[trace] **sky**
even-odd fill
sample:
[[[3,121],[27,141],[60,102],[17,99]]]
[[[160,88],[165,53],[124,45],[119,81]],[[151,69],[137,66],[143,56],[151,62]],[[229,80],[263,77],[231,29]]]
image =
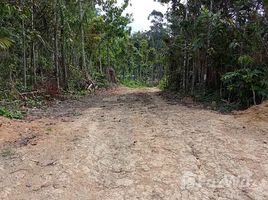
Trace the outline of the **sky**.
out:
[[[148,19],[149,14],[154,10],[160,11],[164,14],[166,12],[167,8],[167,6],[164,6],[157,2],[154,2],[154,0],[131,0],[131,5],[133,6],[129,6],[126,10],[127,13],[132,13],[133,15],[134,20],[130,25],[132,28],[132,32],[143,31],[149,30],[150,25],[151,25],[149,20]],[[122,0],[118,0],[118,3],[120,4],[124,1]]]

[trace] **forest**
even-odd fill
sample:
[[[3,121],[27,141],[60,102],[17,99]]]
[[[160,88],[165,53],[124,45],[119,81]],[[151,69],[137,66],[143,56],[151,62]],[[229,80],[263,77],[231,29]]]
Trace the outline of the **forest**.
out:
[[[164,200],[268,200],[268,0],[0,0],[0,199],[7,200]],[[136,12],[144,14],[147,28],[135,29]],[[161,9],[161,4],[168,10],[164,13]]]
[[[85,91],[87,81],[91,80],[96,82],[100,87],[109,87],[108,69],[114,69],[117,83],[132,86],[157,86],[165,90],[174,90],[185,96],[191,96],[198,100],[215,102],[219,105],[227,105],[228,109],[244,108],[261,103],[268,97],[268,37],[267,2],[260,0],[238,0],[234,1],[192,0],[185,2],[178,0],[158,0],[162,4],[170,4],[167,13],[162,13],[154,9],[148,17],[152,24],[150,30],[142,32],[133,32],[129,25],[133,19],[131,15],[124,12],[131,2],[127,0],[120,6],[116,0],[103,1],[71,0],[38,1],[34,0],[3,0],[0,4],[0,99],[18,99],[24,94],[35,91],[44,91],[51,95],[60,93]]]

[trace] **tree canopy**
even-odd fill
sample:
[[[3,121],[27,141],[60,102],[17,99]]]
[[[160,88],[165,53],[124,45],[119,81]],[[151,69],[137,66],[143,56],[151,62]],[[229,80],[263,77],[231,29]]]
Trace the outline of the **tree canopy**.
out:
[[[203,98],[209,96],[217,102],[223,101],[243,107],[259,103],[268,97],[268,83],[267,79],[268,51],[267,1],[257,0],[216,1],[210,0],[188,0],[187,3],[179,0],[157,0],[170,5],[167,13],[162,13],[154,9],[148,17],[152,24],[149,31],[132,33],[129,25],[132,20],[131,14],[123,14],[129,4],[127,0],[120,6],[115,1],[59,0],[47,1],[25,0],[16,1],[6,0],[0,2],[0,68],[1,72],[0,76],[1,94],[2,98],[9,94],[31,91],[42,88],[58,92],[83,89],[85,80],[91,79],[96,81],[103,86],[108,84],[106,76],[107,69],[111,67],[116,71],[117,79],[122,82],[127,81],[137,81],[147,85],[156,85],[160,82],[160,88],[176,90],[185,95],[191,95],[197,98]]]

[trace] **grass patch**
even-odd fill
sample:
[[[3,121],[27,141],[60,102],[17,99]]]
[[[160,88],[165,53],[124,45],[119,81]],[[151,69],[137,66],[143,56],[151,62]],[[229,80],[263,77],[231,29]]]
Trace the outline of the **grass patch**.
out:
[[[148,87],[148,86],[147,84],[140,81],[130,80],[123,80],[121,83],[122,85],[130,88],[141,88]]]
[[[6,117],[12,119],[22,119],[24,116],[22,112],[20,111],[10,111],[5,108],[0,108],[0,116]]]

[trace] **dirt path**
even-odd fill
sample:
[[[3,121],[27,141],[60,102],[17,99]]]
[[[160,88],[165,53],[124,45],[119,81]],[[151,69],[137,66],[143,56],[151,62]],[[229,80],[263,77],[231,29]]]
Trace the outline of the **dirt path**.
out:
[[[181,105],[172,105],[159,96],[156,89],[144,89],[134,90],[122,88],[113,94],[85,99],[94,103],[83,104],[84,111],[80,115],[67,117],[62,120],[55,118],[56,124],[47,130],[49,133],[38,140],[36,144],[24,146],[4,152],[0,158],[0,199],[33,200],[45,199],[50,200],[130,200],[134,199],[147,200],[177,200],[223,200],[227,199],[248,200],[268,200],[268,124],[263,122],[261,126],[238,119],[231,115],[224,115],[211,111],[198,108],[191,108]]]

